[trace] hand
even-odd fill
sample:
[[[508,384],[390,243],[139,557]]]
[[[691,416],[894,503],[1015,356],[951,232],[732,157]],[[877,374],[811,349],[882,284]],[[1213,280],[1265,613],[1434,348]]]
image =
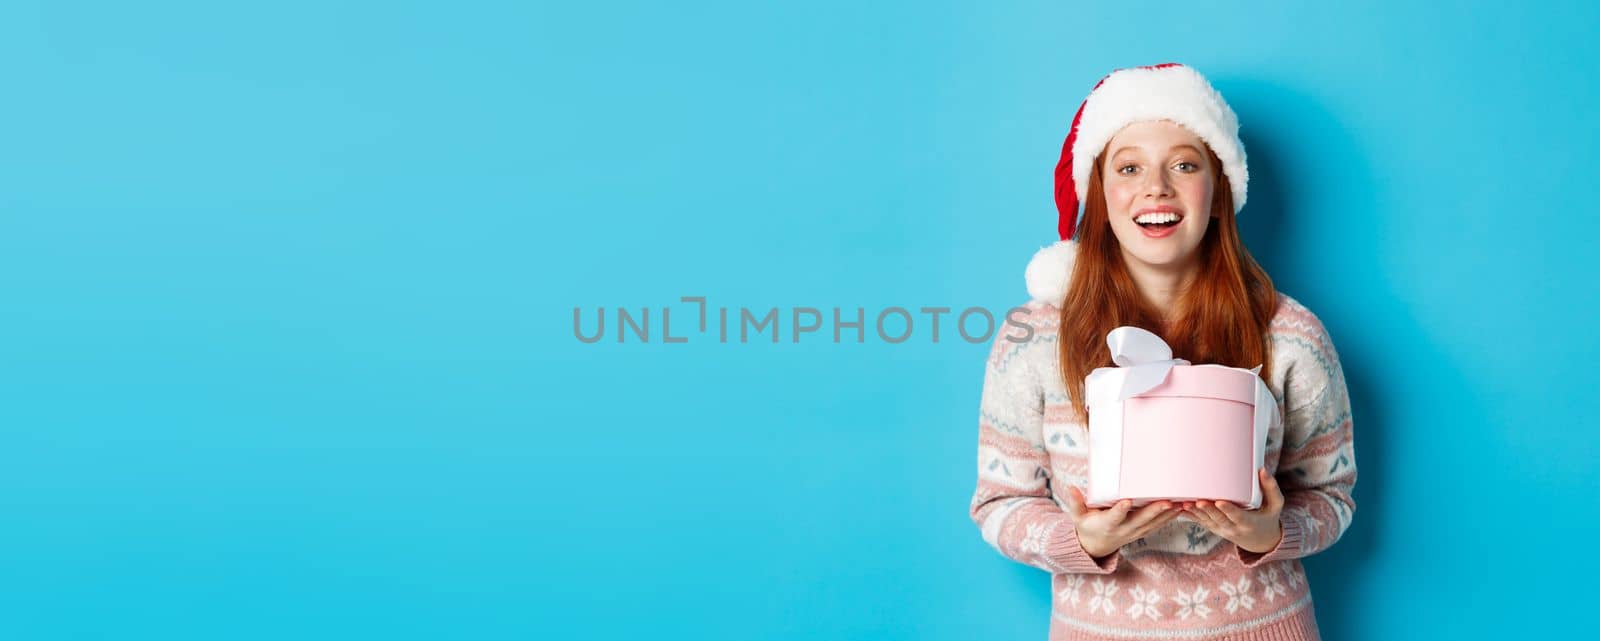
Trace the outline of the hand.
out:
[[[1246,510],[1228,501],[1204,501],[1184,502],[1181,510],[1210,531],[1234,543],[1244,550],[1256,553],[1266,553],[1276,548],[1282,537],[1280,515],[1284,505],[1284,497],[1276,480],[1264,467],[1257,471],[1263,495],[1263,505],[1257,510]]]
[[[1086,506],[1086,500],[1076,486],[1069,486],[1065,509],[1073,521],[1080,544],[1091,557],[1104,557],[1166,524],[1181,513],[1171,501],[1152,502],[1131,513],[1132,501],[1124,499],[1112,507],[1104,509],[1091,509]]]

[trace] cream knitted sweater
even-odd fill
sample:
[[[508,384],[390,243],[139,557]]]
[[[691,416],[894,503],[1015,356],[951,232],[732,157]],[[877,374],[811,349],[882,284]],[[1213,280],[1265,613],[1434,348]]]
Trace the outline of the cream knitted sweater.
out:
[[[1321,322],[1301,304],[1281,292],[1269,331],[1273,364],[1268,385],[1279,405],[1268,438],[1265,465],[1277,478],[1287,500],[1281,518],[1283,537],[1277,548],[1263,555],[1244,550],[1182,517],[1098,562],[1080,546],[1071,520],[1062,507],[1068,483],[1086,488],[1087,444],[1085,425],[1073,420],[1057,360],[1057,307],[1036,301],[1027,304],[1026,329],[1009,324],[997,337],[988,358],[980,409],[977,486],[969,510],[985,541],[1006,557],[1053,574],[1050,640],[1155,639],[1319,639],[1302,559],[1336,543],[1350,524],[1355,508],[1351,493],[1356,477],[1350,403],[1338,355]]]

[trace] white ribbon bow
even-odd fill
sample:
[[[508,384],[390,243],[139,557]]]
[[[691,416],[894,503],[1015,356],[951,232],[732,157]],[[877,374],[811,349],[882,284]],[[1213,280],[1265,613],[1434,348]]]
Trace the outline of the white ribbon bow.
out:
[[[1170,346],[1159,336],[1147,330],[1132,326],[1121,326],[1109,332],[1106,339],[1114,362],[1119,367],[1097,368],[1086,377],[1086,400],[1088,405],[1116,403],[1148,391],[1163,383],[1174,366],[1191,366],[1190,361],[1173,357]],[[1258,374],[1261,368],[1259,364],[1248,371]],[[1220,365],[1202,365],[1202,367],[1223,367]]]
[[[1174,366],[1191,364],[1188,360],[1173,358],[1170,346],[1156,334],[1138,327],[1122,326],[1109,332],[1106,339],[1113,359],[1119,368],[1096,368],[1085,381],[1088,405],[1120,402],[1154,388],[1164,382]]]

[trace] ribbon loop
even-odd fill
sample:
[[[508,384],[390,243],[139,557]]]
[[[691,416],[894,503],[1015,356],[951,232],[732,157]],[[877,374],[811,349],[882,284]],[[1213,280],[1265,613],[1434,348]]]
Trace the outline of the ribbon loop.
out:
[[[1145,392],[1163,383],[1174,366],[1191,365],[1188,360],[1173,358],[1170,346],[1156,334],[1138,327],[1122,326],[1109,331],[1106,339],[1113,360],[1119,368],[1098,368],[1091,373],[1086,382],[1086,394],[1089,404],[1119,402]]]

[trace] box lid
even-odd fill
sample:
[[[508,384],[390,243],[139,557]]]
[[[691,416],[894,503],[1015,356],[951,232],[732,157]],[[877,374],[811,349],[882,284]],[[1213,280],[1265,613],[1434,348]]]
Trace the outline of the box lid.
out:
[[[1211,398],[1249,404],[1256,403],[1256,387],[1258,376],[1248,370],[1212,364],[1193,366],[1174,366],[1161,384],[1135,396],[1140,398],[1177,396]]]

